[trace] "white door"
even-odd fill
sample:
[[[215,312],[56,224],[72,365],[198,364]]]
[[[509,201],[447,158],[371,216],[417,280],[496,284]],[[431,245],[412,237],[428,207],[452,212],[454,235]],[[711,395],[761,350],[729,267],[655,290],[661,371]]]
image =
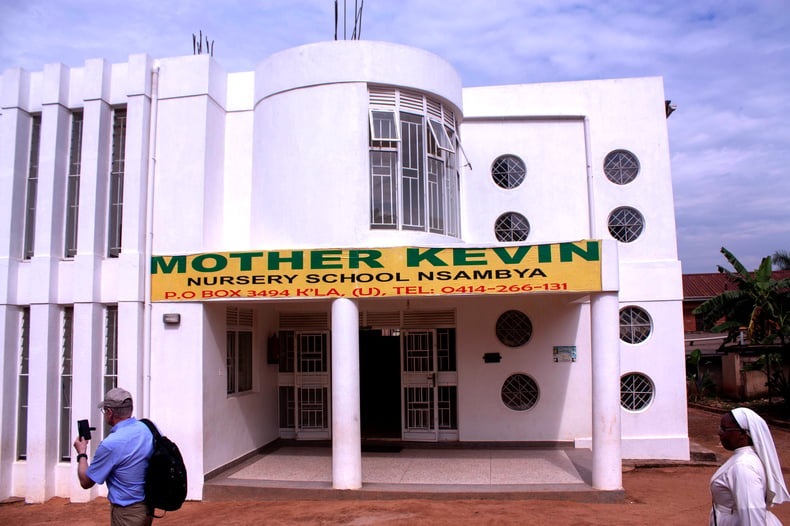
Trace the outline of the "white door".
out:
[[[434,441],[441,440],[457,440],[457,402],[456,397],[457,375],[455,366],[454,329],[428,329],[426,330],[409,330],[403,332],[403,369],[402,373],[403,397],[403,439],[408,440]]]
[[[327,331],[304,332],[294,331],[280,331],[281,350],[280,371],[278,377],[279,389],[280,433],[283,438],[314,439],[330,439],[330,409],[329,388],[330,382],[329,359],[329,335]]]

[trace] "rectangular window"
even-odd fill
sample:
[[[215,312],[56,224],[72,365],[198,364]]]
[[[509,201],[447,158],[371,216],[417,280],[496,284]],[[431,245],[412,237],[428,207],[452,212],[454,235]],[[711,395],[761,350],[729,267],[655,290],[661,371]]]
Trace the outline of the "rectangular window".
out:
[[[113,116],[112,151],[110,177],[109,212],[108,229],[108,257],[117,257],[121,254],[122,236],[123,190],[125,167],[125,150],[127,113],[125,108],[114,109]]]
[[[63,332],[60,385],[60,425],[59,448],[61,461],[70,461],[72,449],[71,437],[70,433],[72,422],[71,400],[72,386],[72,366],[73,344],[73,307],[65,307],[63,311]]]
[[[39,160],[41,120],[41,115],[32,115],[31,128],[30,153],[29,160],[26,194],[23,259],[31,259],[34,254],[35,228],[35,223],[37,192]]]
[[[77,237],[79,202],[79,193],[81,166],[81,153],[83,126],[83,113],[75,110],[72,114],[72,121],[69,160],[67,181],[66,214],[64,244],[65,242],[64,257],[73,258],[77,251]]]
[[[457,154],[454,152],[446,152],[447,161],[445,183],[447,188],[445,195],[447,199],[447,220],[446,224],[448,236],[460,237],[460,177],[457,164]]]
[[[406,113],[401,113],[401,126],[402,148],[401,155],[402,173],[401,178],[403,229],[425,230],[425,203],[424,158],[425,153],[424,144],[424,126],[422,117]]]
[[[279,386],[279,427],[285,429],[295,429],[295,411],[296,405],[294,397],[294,386]]]
[[[432,119],[429,119],[430,129],[433,140],[435,140],[438,147],[442,149],[450,152],[454,151],[449,137],[445,128],[442,123]]]
[[[239,393],[252,390],[253,386],[253,310],[233,307],[228,307],[226,311],[226,344],[227,394]]]
[[[18,383],[17,424],[17,459],[22,460],[26,459],[27,434],[28,412],[29,388],[29,365],[30,307],[23,307],[21,314],[21,324],[20,353]]]
[[[397,197],[398,193],[397,176],[397,151],[371,151],[371,226],[379,228],[397,228],[398,224],[397,215]]]
[[[103,388],[102,395],[111,389],[117,387],[118,365],[118,307],[114,305],[105,307],[105,337],[104,360]],[[105,437],[109,435],[111,427],[105,423],[102,430],[102,436]]]
[[[395,111],[393,110],[376,109],[370,111],[370,129],[372,141],[399,141],[399,137]]]

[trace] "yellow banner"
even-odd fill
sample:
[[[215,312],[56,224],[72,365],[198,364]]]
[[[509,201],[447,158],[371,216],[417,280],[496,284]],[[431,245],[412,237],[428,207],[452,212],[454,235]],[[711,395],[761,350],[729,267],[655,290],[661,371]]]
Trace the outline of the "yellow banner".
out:
[[[442,248],[406,247],[348,249],[315,249],[208,253],[188,255],[153,256],[151,262],[151,301],[199,301],[233,299],[255,299],[455,295],[476,294],[509,294],[543,292],[592,292],[601,290],[601,242],[596,239],[565,243],[500,247],[448,247]]]

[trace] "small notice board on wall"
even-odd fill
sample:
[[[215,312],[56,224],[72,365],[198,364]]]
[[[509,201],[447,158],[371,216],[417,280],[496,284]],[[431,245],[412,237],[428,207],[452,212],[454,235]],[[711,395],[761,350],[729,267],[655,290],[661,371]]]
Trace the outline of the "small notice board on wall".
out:
[[[576,346],[553,346],[553,360],[555,363],[564,362],[576,362]]]

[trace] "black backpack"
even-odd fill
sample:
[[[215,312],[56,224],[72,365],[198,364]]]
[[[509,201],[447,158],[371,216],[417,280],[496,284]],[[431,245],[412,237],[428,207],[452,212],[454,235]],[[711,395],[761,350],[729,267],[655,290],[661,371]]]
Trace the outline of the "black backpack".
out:
[[[166,437],[161,435],[155,425],[149,419],[141,419],[151,432],[153,436],[154,447],[146,473],[145,482],[145,500],[150,515],[154,516],[154,510],[174,511],[179,509],[186,499],[187,489],[187,471],[180,452],[178,446]]]

